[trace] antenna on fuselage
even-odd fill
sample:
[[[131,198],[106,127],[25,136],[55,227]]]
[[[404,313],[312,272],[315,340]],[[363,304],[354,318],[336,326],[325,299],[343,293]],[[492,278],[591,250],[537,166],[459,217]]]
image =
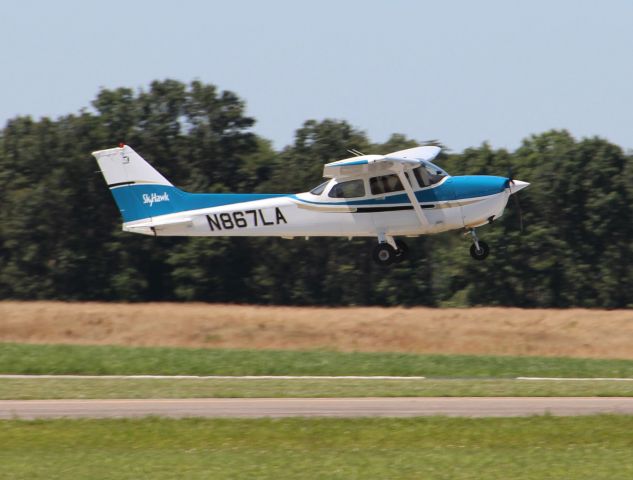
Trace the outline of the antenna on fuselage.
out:
[[[348,152],[356,156],[364,156],[365,154],[355,149],[347,149]]]

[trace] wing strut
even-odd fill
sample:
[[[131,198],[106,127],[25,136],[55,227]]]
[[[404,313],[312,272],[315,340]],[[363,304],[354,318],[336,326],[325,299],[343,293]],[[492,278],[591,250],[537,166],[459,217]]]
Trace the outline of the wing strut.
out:
[[[412,188],[411,183],[402,166],[400,166],[397,174],[405,190],[422,227],[423,228],[428,227],[429,223],[426,217]]]

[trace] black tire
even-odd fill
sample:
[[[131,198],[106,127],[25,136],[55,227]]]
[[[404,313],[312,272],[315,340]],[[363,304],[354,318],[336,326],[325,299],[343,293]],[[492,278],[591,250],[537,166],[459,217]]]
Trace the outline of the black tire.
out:
[[[479,251],[475,244],[472,244],[470,250],[470,254],[473,259],[479,260],[483,260],[488,257],[489,253],[490,253],[490,249],[487,243],[483,241],[479,240]]]
[[[395,240],[397,246],[396,255],[394,261],[397,263],[401,262],[408,258],[409,250],[408,246],[407,245],[403,240],[399,239]]]
[[[381,243],[376,246],[373,251],[373,258],[375,262],[379,265],[384,266],[388,266],[392,264],[395,260],[396,256],[396,250],[390,245],[386,243]]]

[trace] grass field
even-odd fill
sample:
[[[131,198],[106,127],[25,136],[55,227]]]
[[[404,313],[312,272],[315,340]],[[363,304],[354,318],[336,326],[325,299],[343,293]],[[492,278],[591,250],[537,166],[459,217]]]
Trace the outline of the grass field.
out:
[[[221,397],[230,398],[259,397],[417,397],[500,396],[504,397],[519,396],[541,397],[552,396],[581,396],[628,397],[633,396],[633,382],[593,381],[528,381],[505,379],[462,380],[458,379],[424,380],[277,380],[205,379],[201,380],[175,379],[0,379],[0,399],[97,399],[120,398],[198,398]]]
[[[178,379],[0,379],[0,399],[64,398],[175,398],[198,397],[294,397],[397,396],[633,396],[633,382],[593,381],[518,381],[513,378],[520,376],[552,377],[633,377],[633,361],[559,358],[427,355],[376,353],[349,353],[317,351],[238,350],[60,345],[0,344],[0,373],[15,374],[62,374],[127,375],[146,374],[171,375],[383,375],[432,377],[426,380],[300,380]]]
[[[132,304],[98,303],[28,302],[0,302],[0,342],[62,344],[83,344],[258,349],[275,349],[427,353],[489,355],[522,355],[595,358],[633,358],[633,310],[480,308],[456,309],[355,307],[343,308],[271,307],[240,305],[152,303]]]
[[[378,375],[448,377],[480,377],[511,378],[519,376],[556,377],[633,377],[633,360],[621,360],[533,357],[446,355],[419,355],[402,353],[307,351],[295,351],[138,347],[61,345],[0,344],[0,373],[11,374],[159,374],[222,375]]]
[[[553,417],[542,416],[528,418],[482,419],[438,418],[396,419],[174,420],[151,418],[142,420],[0,421],[0,479],[127,479],[150,478],[155,480],[185,478],[190,479],[355,479],[378,478],[401,479],[493,479],[534,480],[545,479],[628,480],[633,478],[633,416]]]

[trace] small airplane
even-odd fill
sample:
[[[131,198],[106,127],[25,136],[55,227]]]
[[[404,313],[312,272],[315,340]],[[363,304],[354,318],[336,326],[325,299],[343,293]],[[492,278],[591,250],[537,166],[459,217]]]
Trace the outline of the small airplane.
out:
[[[442,150],[436,146],[421,146],[383,155],[366,155],[351,149],[353,157],[325,164],[323,174],[327,180],[308,192],[285,194],[188,193],[174,186],[129,146],[122,144],[118,147],[93,152],[123,218],[123,231],[156,236],[266,236],[287,238],[321,236],[358,237],[376,237],[378,242],[373,251],[373,259],[380,265],[386,266],[406,258],[408,250],[406,243],[398,237],[412,237],[463,228],[473,237],[470,253],[474,259],[483,260],[489,255],[489,246],[477,237],[476,228],[492,222],[501,216],[511,195],[527,187],[529,183],[504,177],[483,175],[451,176],[431,162]]]

